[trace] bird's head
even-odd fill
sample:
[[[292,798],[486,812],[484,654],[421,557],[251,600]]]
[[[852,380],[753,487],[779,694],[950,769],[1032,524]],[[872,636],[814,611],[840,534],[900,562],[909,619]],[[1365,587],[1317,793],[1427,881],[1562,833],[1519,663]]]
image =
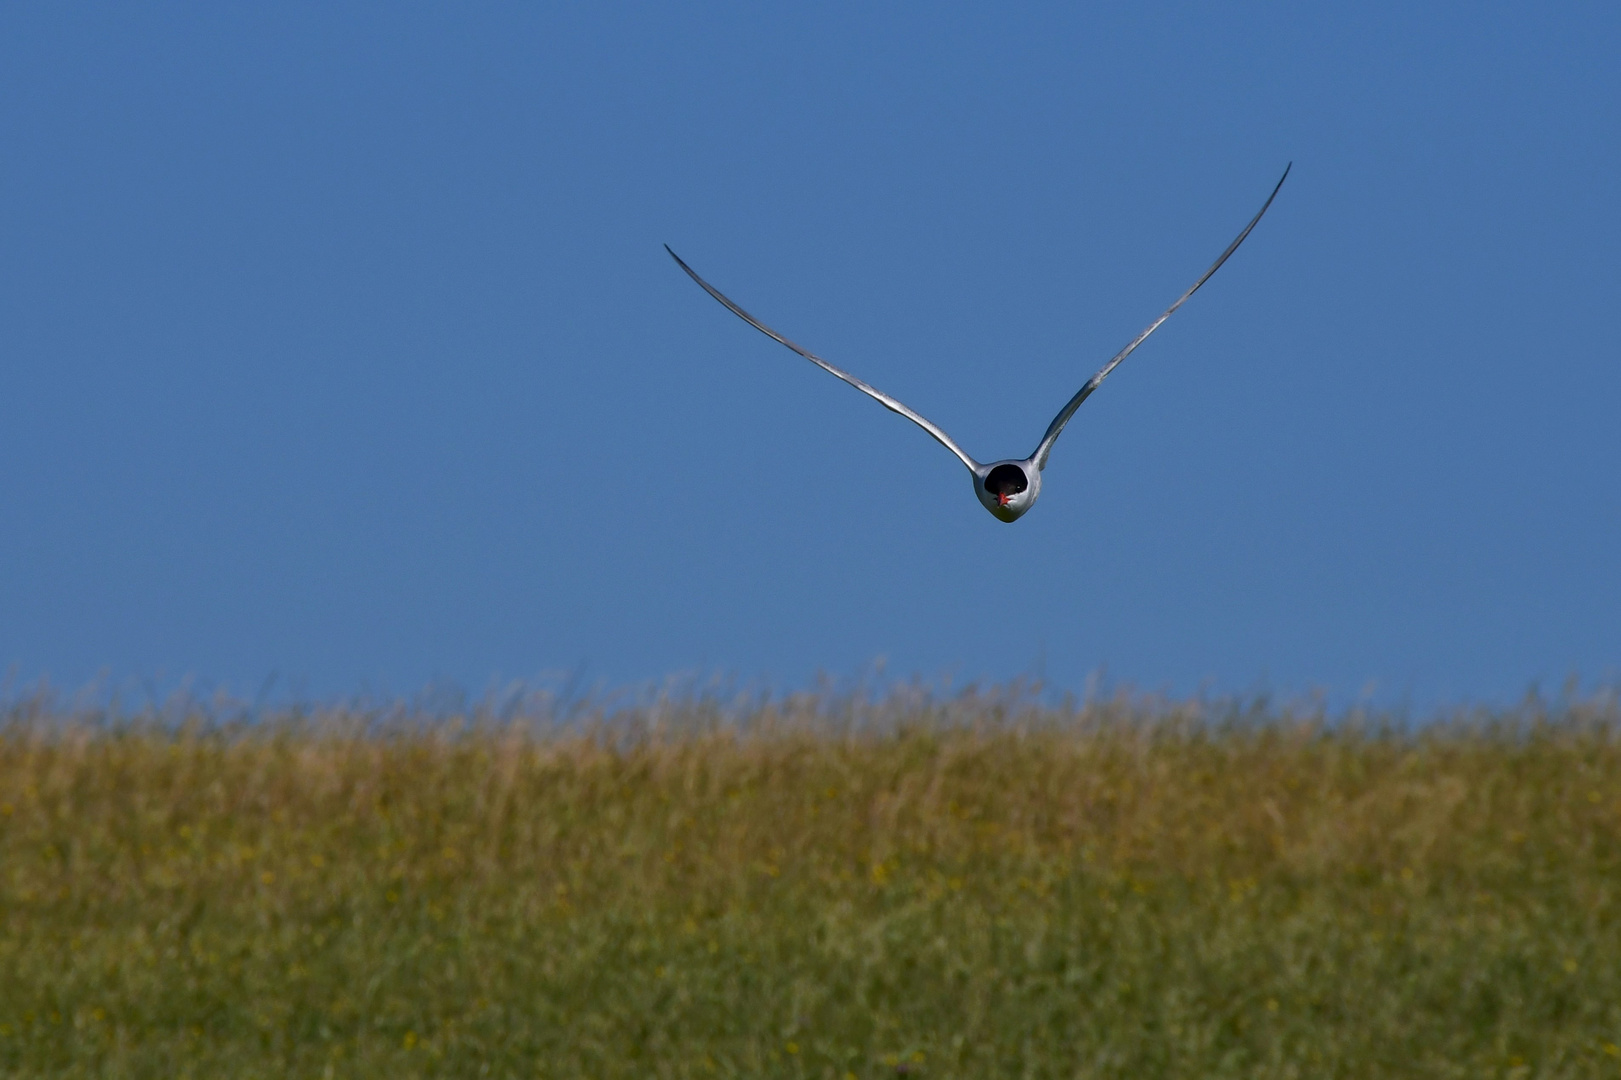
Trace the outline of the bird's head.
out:
[[[1040,475],[1030,461],[1009,461],[993,463],[975,476],[976,494],[985,508],[1000,520],[1011,523],[1028,511],[1039,493]]]

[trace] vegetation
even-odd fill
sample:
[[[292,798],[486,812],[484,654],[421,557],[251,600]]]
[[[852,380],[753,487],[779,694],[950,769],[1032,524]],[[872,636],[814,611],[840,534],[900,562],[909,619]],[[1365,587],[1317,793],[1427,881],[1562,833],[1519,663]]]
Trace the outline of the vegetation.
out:
[[[0,729],[0,1073],[8,1077],[999,1077],[1618,1077],[1621,1063],[1621,721],[1614,698],[1403,728],[1375,717],[1212,716],[1210,707],[1117,703],[1045,710],[990,695],[865,706],[806,698],[752,706],[724,719],[700,701],[555,726],[333,712],[232,724],[85,721],[25,702]]]

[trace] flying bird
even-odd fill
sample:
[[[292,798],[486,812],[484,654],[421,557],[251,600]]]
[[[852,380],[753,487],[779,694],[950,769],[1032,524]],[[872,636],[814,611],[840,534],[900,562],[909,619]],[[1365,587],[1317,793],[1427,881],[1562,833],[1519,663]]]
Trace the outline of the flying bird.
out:
[[[763,324],[703,279],[666,244],[665,249],[685,273],[715,299],[751,326],[901,415],[911,420],[956,455],[972,474],[976,497],[993,516],[1011,524],[1030,510],[1040,493],[1041,478],[1053,445],[1079,406],[1095,391],[1102,381],[1205,283],[1239,247],[1269,208],[1292,167],[1292,161],[1259,211],[1238,236],[1192,286],[1123,349],[1108,361],[1062,408],[1049,425],[1034,452],[1029,457],[980,463],[963,450],[944,430],[899,401],[814,354]]]

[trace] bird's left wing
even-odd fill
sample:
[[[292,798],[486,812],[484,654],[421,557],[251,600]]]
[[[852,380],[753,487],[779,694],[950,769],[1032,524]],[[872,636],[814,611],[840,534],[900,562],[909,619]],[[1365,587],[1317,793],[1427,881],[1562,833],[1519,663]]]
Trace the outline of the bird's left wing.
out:
[[[1031,456],[1039,470],[1043,470],[1054,442],[1079,406],[1117,366],[1139,346],[1207,281],[1237,249],[1250,233],[1270,206],[1292,167],[1292,161],[1260,210],[1237,237],[1199,279],[1162,314],[1096,373],[1064,407],[1052,421],[1037,449]]]
[[[977,472],[979,464],[964,451],[939,427],[899,401],[817,356],[760,322],[703,279],[665,244],[666,250],[675,261],[692,279],[715,299],[751,326],[845,382],[870,396],[889,409],[911,420],[937,440],[961,460],[969,470]]]

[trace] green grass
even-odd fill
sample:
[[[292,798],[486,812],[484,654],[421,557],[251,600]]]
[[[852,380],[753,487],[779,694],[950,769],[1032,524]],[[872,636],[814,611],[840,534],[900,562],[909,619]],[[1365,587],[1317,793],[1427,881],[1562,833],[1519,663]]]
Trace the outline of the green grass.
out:
[[[22,709],[0,735],[0,1074],[9,1077],[506,1077],[1621,1077],[1621,737],[1613,699],[1541,719],[1524,714],[1414,732],[1269,719],[1209,726],[1178,710],[1124,704],[1011,718],[996,700],[889,707],[885,733],[867,734],[764,707],[736,734],[708,722],[699,706],[667,710],[656,731],[624,725],[549,739],[491,725],[395,724],[368,731],[342,714],[222,732],[87,725]]]

